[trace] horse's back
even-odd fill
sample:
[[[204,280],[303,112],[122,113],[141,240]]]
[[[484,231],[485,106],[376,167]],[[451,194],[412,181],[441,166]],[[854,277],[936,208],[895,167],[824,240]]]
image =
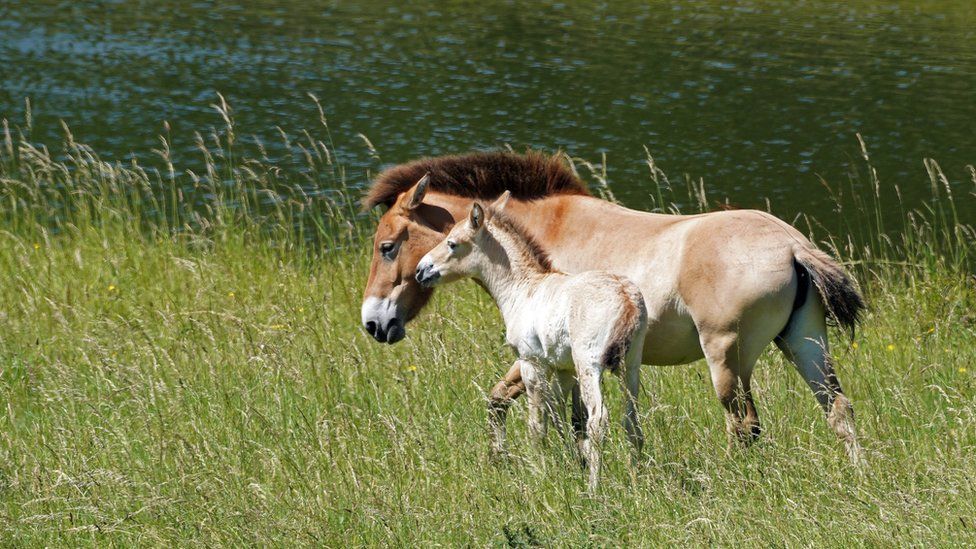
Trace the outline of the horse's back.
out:
[[[694,219],[694,226],[688,230],[680,261],[678,292],[700,331],[739,331],[746,326],[767,343],[785,326],[791,312],[798,281],[794,260],[796,249],[814,246],[803,235],[784,222],[767,213],[751,210],[735,210],[707,214]]]

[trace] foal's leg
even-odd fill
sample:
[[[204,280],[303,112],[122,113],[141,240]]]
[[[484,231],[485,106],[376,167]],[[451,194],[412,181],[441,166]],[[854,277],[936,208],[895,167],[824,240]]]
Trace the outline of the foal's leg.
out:
[[[828,425],[843,442],[850,460],[856,465],[863,464],[862,450],[856,436],[853,408],[850,401],[844,394],[834,369],[834,365],[829,353],[825,315],[821,301],[814,296],[794,313],[786,332],[776,339],[777,345],[795,366],[814,394],[825,413]]]
[[[547,427],[547,415],[546,410],[550,399],[548,395],[548,373],[541,365],[522,360],[521,365],[522,380],[525,384],[528,403],[528,416],[527,425],[530,436],[535,442],[540,443],[545,439]]]
[[[555,371],[553,382],[550,388],[551,397],[549,403],[549,416],[563,441],[565,436],[566,426],[565,415],[566,405],[571,395],[575,393],[578,384],[577,383],[574,371],[559,369]]]
[[[590,493],[595,493],[599,481],[601,464],[600,449],[608,427],[608,412],[603,402],[600,384],[602,369],[598,361],[576,361],[581,398],[588,414],[586,426],[586,437],[583,442],[583,455],[589,466],[589,480],[588,485]]]
[[[581,461],[582,466],[586,467],[586,461],[584,449],[584,443],[586,436],[586,424],[589,417],[581,395],[578,381],[573,388],[572,393],[572,407],[571,418],[578,455]]]

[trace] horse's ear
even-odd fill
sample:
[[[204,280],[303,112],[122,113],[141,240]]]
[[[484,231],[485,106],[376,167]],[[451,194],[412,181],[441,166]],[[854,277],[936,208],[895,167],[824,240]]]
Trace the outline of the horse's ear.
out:
[[[469,221],[472,229],[478,230],[482,227],[484,223],[485,215],[484,211],[481,205],[475,202],[472,207],[469,217]]]
[[[491,213],[502,211],[506,206],[511,196],[511,192],[507,189],[503,194],[498,197],[491,205],[489,209]]]
[[[410,197],[407,207],[408,210],[416,209],[422,202],[427,191],[430,180],[430,173],[428,172],[408,191],[407,191]]]

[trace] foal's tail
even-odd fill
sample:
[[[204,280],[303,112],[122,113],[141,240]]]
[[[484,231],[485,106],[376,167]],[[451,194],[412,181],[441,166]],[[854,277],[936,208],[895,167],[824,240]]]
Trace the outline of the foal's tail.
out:
[[[611,371],[619,371],[624,366],[624,362],[636,335],[642,330],[646,330],[647,320],[647,310],[640,290],[632,283],[627,282],[623,292],[625,298],[623,302],[623,309],[620,316],[611,331],[608,344],[601,361],[603,367]]]
[[[866,307],[865,301],[860,293],[854,280],[837,262],[826,253],[816,248],[806,246],[795,250],[794,263],[800,282],[795,309],[803,305],[807,288],[806,278],[810,280],[822,299],[828,318],[848,331],[853,340],[856,326],[860,323],[862,314]]]

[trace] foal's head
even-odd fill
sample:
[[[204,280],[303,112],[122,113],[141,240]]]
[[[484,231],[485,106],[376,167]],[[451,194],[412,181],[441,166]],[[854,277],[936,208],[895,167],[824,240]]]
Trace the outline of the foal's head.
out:
[[[494,215],[503,209],[510,196],[510,191],[505,191],[495,202],[486,208],[475,202],[466,221],[455,224],[445,239],[437,245],[420,260],[416,272],[416,280],[423,286],[428,288],[438,284],[477,274],[485,263],[492,260],[489,256],[492,250],[486,245],[490,239],[486,226]]]

